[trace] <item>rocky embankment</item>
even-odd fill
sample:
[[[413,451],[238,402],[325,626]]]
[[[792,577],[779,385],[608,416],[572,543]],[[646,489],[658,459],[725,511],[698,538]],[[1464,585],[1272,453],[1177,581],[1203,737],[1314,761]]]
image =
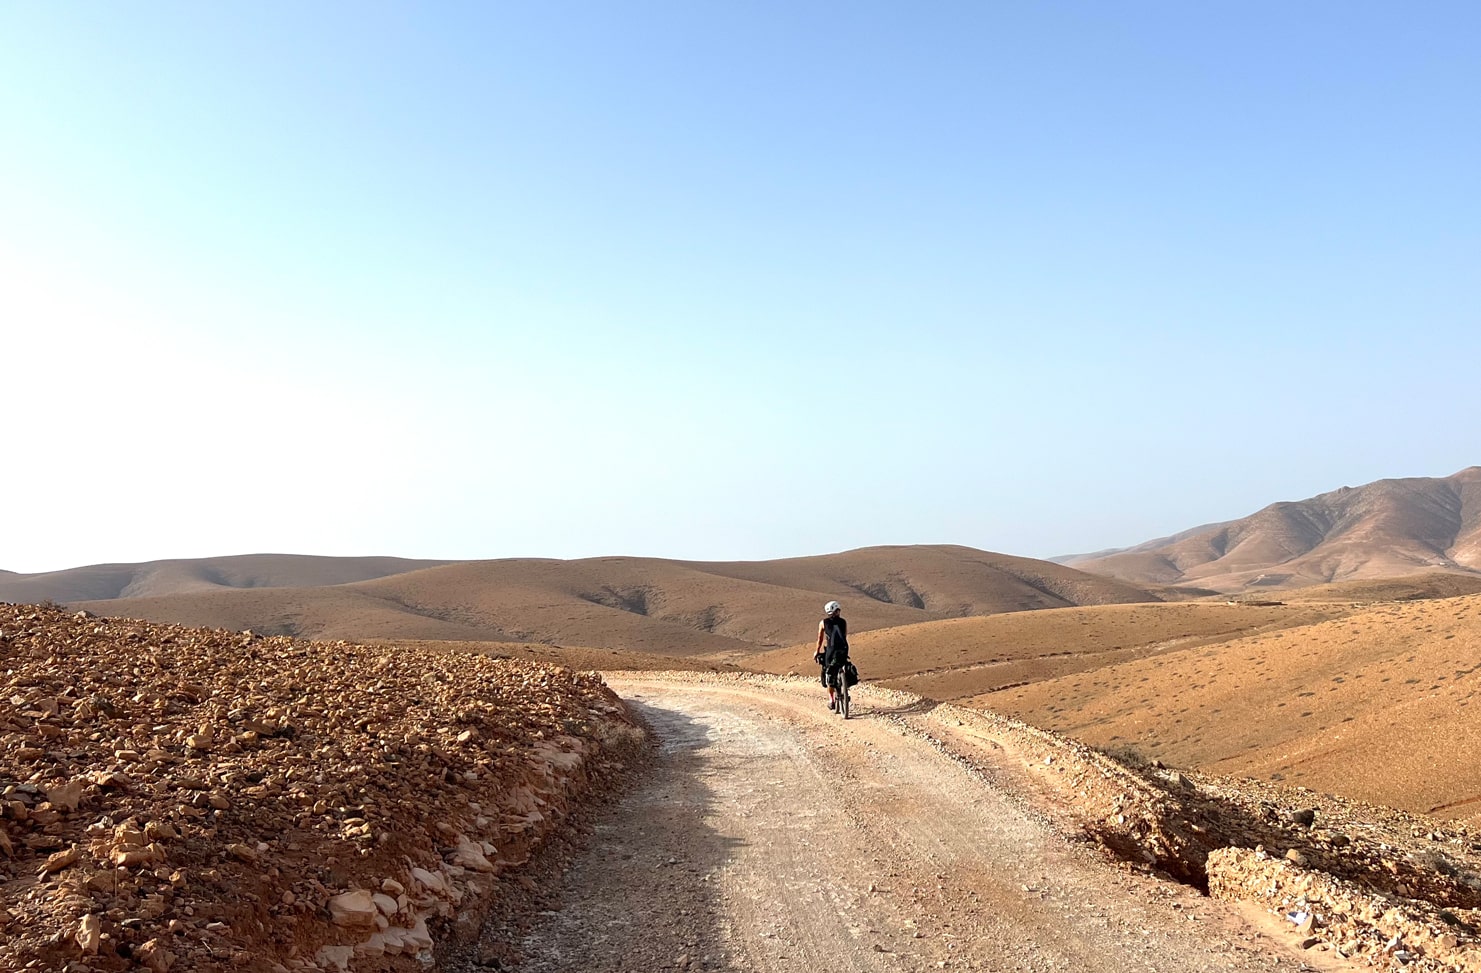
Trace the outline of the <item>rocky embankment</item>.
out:
[[[1118,859],[1200,888],[1215,898],[1252,902],[1282,918],[1302,948],[1335,954],[1375,968],[1412,971],[1481,973],[1481,840],[1465,829],[1397,810],[1257,781],[1178,771],[1154,762],[1119,760],[1063,736],[994,714],[945,705],[932,708],[928,717],[945,740],[964,727],[1009,746],[1066,809],[1071,829],[1090,837]]]
[[[532,851],[565,828],[569,812],[607,787],[644,743],[620,702],[596,676],[551,666],[385,647],[310,642],[69,614],[52,607],[0,605],[0,970],[120,971],[125,970],[371,971],[418,970],[477,933],[482,915],[502,903]]]

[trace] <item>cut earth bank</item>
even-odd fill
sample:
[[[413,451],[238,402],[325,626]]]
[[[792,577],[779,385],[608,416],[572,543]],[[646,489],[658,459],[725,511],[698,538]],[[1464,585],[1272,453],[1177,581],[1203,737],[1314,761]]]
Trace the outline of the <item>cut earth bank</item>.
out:
[[[406,649],[304,641],[69,614],[52,607],[0,605],[0,970],[149,971],[424,970],[441,954],[476,935],[483,914],[503,899],[526,896],[517,875],[533,850],[569,829],[568,813],[616,787],[626,764],[645,748],[645,736],[598,677],[552,666]]]

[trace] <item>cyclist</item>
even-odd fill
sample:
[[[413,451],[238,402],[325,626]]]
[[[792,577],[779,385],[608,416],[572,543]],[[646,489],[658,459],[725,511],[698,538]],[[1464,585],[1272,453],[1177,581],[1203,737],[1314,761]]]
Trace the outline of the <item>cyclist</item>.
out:
[[[848,660],[847,624],[841,613],[841,604],[836,601],[829,601],[824,607],[825,614],[819,626],[815,660],[822,668],[821,683],[829,689],[829,711],[835,710],[836,704],[835,693],[830,676],[845,665]]]

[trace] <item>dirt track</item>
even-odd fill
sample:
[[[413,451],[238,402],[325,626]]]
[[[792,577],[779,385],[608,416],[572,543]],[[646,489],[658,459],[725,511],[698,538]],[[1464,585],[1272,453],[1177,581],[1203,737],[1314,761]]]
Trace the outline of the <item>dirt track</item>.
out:
[[[855,718],[845,723],[826,711],[820,688],[803,682],[644,677],[609,680],[649,722],[661,740],[662,755],[650,777],[597,825],[589,848],[564,875],[557,908],[545,913],[520,946],[528,973],[677,969],[803,971],[962,969],[1114,971],[1333,969],[1331,958],[1296,951],[1287,932],[1262,930],[1259,918],[1185,888],[1118,870],[1086,846],[1070,843],[1049,824],[1016,756],[984,741],[961,741],[981,769],[971,770],[923,733],[924,717],[887,694],[859,693]]]

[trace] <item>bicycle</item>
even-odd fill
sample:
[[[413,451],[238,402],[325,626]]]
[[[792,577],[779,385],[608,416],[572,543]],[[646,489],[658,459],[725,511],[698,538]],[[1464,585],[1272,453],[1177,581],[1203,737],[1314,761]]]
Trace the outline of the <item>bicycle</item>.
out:
[[[833,692],[837,711],[844,720],[849,719],[850,711],[850,691],[846,674],[849,663],[845,663],[834,668],[829,677],[829,685]]]

